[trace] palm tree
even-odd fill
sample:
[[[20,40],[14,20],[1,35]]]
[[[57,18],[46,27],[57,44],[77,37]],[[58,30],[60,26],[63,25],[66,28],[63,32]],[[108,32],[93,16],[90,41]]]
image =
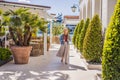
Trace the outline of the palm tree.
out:
[[[3,11],[1,9],[0,12],[0,36],[6,35],[5,34],[5,30],[4,26],[5,26],[3,22],[2,23],[3,16],[2,15]]]
[[[0,31],[1,33],[1,29],[2,25],[1,26],[2,22],[1,18],[2,12],[2,10],[0,10]]]
[[[38,15],[30,13],[29,10],[30,9],[19,8],[21,9],[14,10],[16,11],[10,10],[5,12],[4,15],[7,19],[4,23],[6,23],[9,27],[9,31],[12,38],[15,43],[15,45],[20,46],[29,46],[30,41],[32,33],[35,29],[39,29],[44,32],[46,31],[46,27],[45,25],[47,22],[43,19],[39,18]]]

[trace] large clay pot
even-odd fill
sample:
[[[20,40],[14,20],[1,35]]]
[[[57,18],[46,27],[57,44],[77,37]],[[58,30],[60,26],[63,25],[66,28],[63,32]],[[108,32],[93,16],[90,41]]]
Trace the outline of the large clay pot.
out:
[[[11,46],[11,50],[13,53],[14,60],[15,64],[27,64],[29,60],[29,58],[32,48],[32,46],[18,47],[20,46],[13,46],[12,48]]]
[[[52,43],[59,44],[60,44],[59,36],[54,36],[52,40],[54,42]]]

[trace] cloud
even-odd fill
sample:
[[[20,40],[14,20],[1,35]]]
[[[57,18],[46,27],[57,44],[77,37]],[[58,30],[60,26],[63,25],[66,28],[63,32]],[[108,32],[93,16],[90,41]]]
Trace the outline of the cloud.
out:
[[[30,0],[18,0],[18,2],[29,3],[30,3]]]

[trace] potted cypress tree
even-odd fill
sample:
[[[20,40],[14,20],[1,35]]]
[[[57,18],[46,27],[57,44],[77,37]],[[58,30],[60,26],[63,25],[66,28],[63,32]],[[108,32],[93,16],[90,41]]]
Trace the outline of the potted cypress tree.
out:
[[[80,37],[79,40],[79,44],[78,44],[80,52],[84,51],[83,50],[83,44],[85,35],[90,22],[90,19],[88,17],[84,25],[84,27],[83,27],[79,36]]]
[[[116,4],[114,12],[109,24],[105,35],[104,47],[103,48],[102,64],[102,80],[120,80],[120,0],[117,0],[117,4]]]
[[[77,33],[76,31],[77,35],[76,33],[75,45],[78,50],[79,50],[79,45],[78,47],[79,43],[80,35],[82,29],[84,25],[84,20],[81,20],[79,26],[78,24]]]
[[[92,19],[87,29],[87,31],[85,35],[83,46],[83,54],[84,58],[88,61],[86,62],[95,63],[100,63],[101,62],[102,52],[102,44],[103,46],[102,41],[102,27],[101,22],[99,16],[100,15],[95,15]]]
[[[77,33],[77,28],[78,30],[79,23],[78,23],[75,28],[73,35],[72,40],[73,45],[75,46],[76,37]]]
[[[15,44],[15,46],[12,46],[11,49],[13,53],[15,64],[27,64],[29,60],[30,53],[32,49],[32,47],[28,45],[30,45],[31,35],[32,37],[32,31],[34,31],[34,29],[38,28],[42,30],[43,31],[45,31],[45,29],[44,25],[41,26],[42,23],[40,17],[39,19],[38,15],[30,13],[29,11],[30,10],[26,8],[24,9],[25,8],[21,8],[16,10],[15,11],[11,10],[5,12],[4,15],[5,16],[9,19],[8,20],[7,25],[9,26],[9,30],[11,37],[13,40]]]
[[[82,29],[84,26],[84,20],[81,20],[77,33],[76,38],[76,45],[78,50],[80,50],[80,45],[79,47],[80,43],[80,36]]]

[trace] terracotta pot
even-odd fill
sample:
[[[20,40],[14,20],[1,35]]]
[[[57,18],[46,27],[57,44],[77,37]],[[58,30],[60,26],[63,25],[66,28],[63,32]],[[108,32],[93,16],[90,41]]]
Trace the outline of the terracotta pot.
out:
[[[54,36],[52,40],[54,40],[52,42],[56,44],[60,44],[59,36]]]
[[[13,46],[12,48],[11,46],[11,50],[13,53],[14,60],[15,64],[27,64],[29,60],[29,58],[32,48],[32,46],[26,46],[28,47],[24,46],[26,47]]]

